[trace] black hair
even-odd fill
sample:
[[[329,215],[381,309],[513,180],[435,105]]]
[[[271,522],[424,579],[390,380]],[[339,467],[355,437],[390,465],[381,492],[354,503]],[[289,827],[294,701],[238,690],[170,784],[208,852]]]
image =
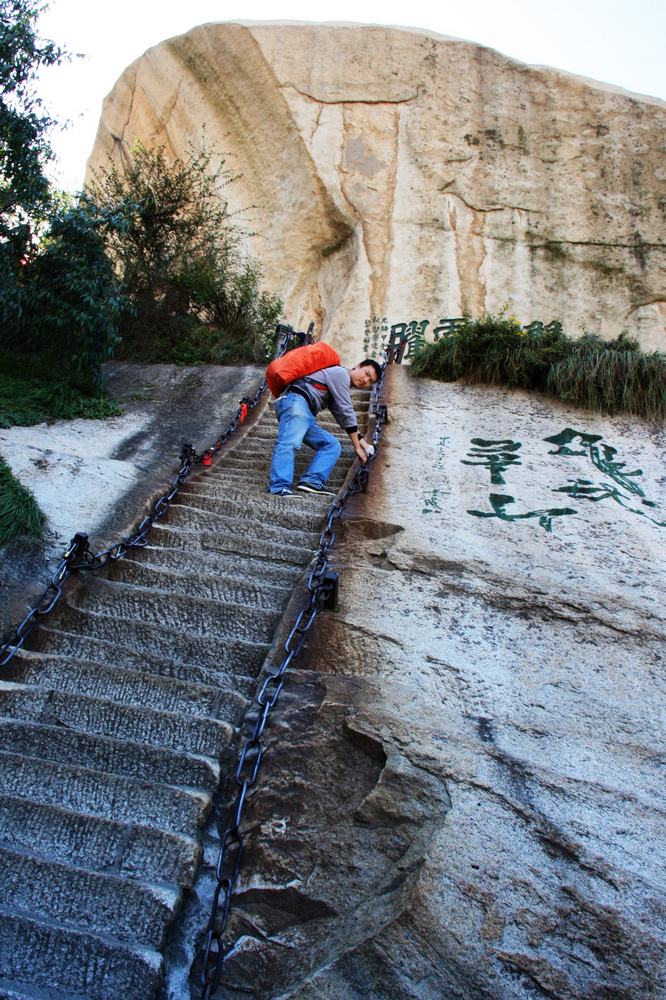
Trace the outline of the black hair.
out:
[[[371,366],[375,371],[377,375],[378,380],[382,377],[382,369],[380,364],[376,361],[372,359],[365,359],[360,363],[358,367],[362,367]]]

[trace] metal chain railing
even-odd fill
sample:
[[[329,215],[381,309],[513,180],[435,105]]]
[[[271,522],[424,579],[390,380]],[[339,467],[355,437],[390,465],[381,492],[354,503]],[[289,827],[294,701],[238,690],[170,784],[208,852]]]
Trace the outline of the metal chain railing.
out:
[[[6,665],[22,646],[39,621],[53,609],[61,595],[62,588],[73,570],[95,570],[109,562],[119,560],[132,548],[145,546],[147,536],[154,522],[163,517],[167,512],[175,495],[186,481],[193,467],[200,464],[205,466],[211,464],[213,454],[219,451],[239,425],[243,423],[249,411],[256,406],[267,386],[265,378],[253,397],[244,396],[231,422],[210,448],[199,455],[191,444],[184,444],[180,456],[181,466],[168,492],[157,500],[150,514],[145,517],[137,529],[125,539],[96,554],[89,549],[88,535],[82,532],[76,534],[71,542],[50,582],[21,623],[0,648],[0,667]],[[278,342],[277,357],[285,353],[292,338],[298,338],[301,344],[311,339],[313,323],[306,334],[298,333],[282,324],[277,327]]]
[[[257,716],[252,733],[243,744],[235,776],[238,790],[230,821],[223,834],[216,869],[216,884],[207,931],[201,978],[202,1000],[211,1000],[218,987],[224,962],[231,949],[224,950],[223,939],[229,916],[233,891],[241,865],[243,850],[243,838],[240,827],[247,792],[255,783],[263,753],[262,736],[271,710],[276,704],[283,686],[287,669],[299,653],[306,637],[320,611],[325,607],[335,608],[337,601],[337,574],[327,574],[329,551],[335,540],[334,524],[343,512],[350,497],[356,493],[365,492],[369,476],[369,464],[377,455],[384,424],[388,422],[387,406],[378,402],[387,365],[393,357],[394,349],[392,339],[384,350],[382,361],[382,375],[373,388],[369,413],[377,417],[373,438],[374,453],[364,465],[360,465],[341,496],[335,500],[329,509],[326,524],[321,534],[315,559],[308,581],[309,599],[300,612],[284,646],[285,655],[278,667],[267,675],[256,698]]]

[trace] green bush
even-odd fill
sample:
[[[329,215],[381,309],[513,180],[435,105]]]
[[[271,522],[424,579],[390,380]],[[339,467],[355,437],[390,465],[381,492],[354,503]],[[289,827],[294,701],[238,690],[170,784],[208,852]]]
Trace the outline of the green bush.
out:
[[[101,211],[86,197],[73,200],[63,200],[52,212],[48,228],[39,243],[32,246],[18,267],[14,267],[5,246],[0,246],[0,314],[2,321],[0,344],[4,350],[47,358],[63,378],[93,397],[103,394],[100,364],[111,355],[119,340],[117,331],[119,318],[127,305],[105,245],[111,234],[126,221]]]
[[[31,491],[22,486],[20,482],[15,478],[6,462],[0,456],[0,546],[5,545],[14,538],[22,535],[26,535],[41,538],[44,530],[45,518],[36,501]]]
[[[57,65],[68,57],[54,43],[40,39],[35,29],[41,8],[40,0],[0,0],[0,353],[0,424],[29,423],[60,417],[100,417],[119,412],[102,390],[101,363],[122,345],[124,357],[192,363],[264,360],[271,347],[272,332],[282,305],[261,290],[259,266],[239,253],[240,232],[219,193],[234,178],[222,164],[213,171],[209,153],[193,154],[169,166],[163,149],[149,150],[138,143],[122,176],[113,168],[99,176],[91,191],[69,198],[52,190],[44,168],[53,157],[48,134],[54,123],[43,108],[34,87],[40,67]]]
[[[130,224],[111,233],[108,244],[132,308],[121,321],[122,344],[119,355],[139,360],[172,361],[180,364],[212,362],[229,363],[266,359],[272,350],[272,335],[283,304],[260,289],[262,275],[257,263],[240,253],[241,230],[233,221],[221,191],[235,179],[223,164],[212,170],[212,155],[204,150],[168,164],[164,148],[148,149],[138,141],[132,149],[131,161],[122,174],[112,163],[108,169],[97,173],[88,195],[104,210],[128,219]]]
[[[565,334],[559,321],[544,327],[536,323],[526,330],[515,319],[487,315],[479,319],[465,318],[465,322],[434,344],[421,344],[410,369],[413,375],[430,377],[444,381],[465,380],[468,384],[481,383],[506,385],[510,388],[536,389],[565,401],[594,410],[612,413],[623,411],[651,418],[666,418],[666,356],[658,353],[644,354],[636,342],[623,333],[617,340],[608,342],[588,333],[576,340]]]
[[[42,8],[41,0],[0,0],[0,240],[17,267],[34,234],[48,212],[51,195],[44,168],[53,155],[47,135],[54,124],[34,90],[39,68],[60,64],[66,56],[53,42],[40,39],[36,32],[36,23]]]
[[[52,363],[48,356],[33,356],[0,352],[0,427],[8,428],[14,425],[29,426],[45,421],[76,418],[99,419],[119,415],[121,411],[117,403],[103,394],[87,395],[81,386],[76,386],[76,381],[63,375]]]

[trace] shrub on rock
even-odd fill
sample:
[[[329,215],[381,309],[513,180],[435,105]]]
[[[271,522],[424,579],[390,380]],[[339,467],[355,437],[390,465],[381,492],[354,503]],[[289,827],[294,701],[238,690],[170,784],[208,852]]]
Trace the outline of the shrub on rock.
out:
[[[420,345],[410,369],[412,374],[447,381],[463,380],[469,383],[503,384],[509,387],[539,390],[562,400],[594,410],[612,413],[623,411],[651,418],[663,419],[666,415],[666,356],[657,352],[647,354],[641,351],[638,342],[623,334],[616,340],[608,341],[587,333],[577,339],[567,336],[557,320],[547,326],[536,323],[524,329],[516,319],[487,315],[476,320],[467,315],[464,322],[436,343]]]
[[[241,252],[242,230],[233,220],[222,190],[235,179],[222,160],[215,170],[212,165],[212,154],[203,149],[169,163],[162,147],[149,149],[138,141],[131,151],[131,160],[122,173],[112,163],[107,170],[97,172],[88,196],[104,211],[124,217],[128,224],[109,233],[109,249],[131,305],[121,321],[122,355],[143,360],[173,361],[182,364],[264,361],[272,349],[272,334],[282,307],[280,300],[260,290],[262,272],[258,264]]]

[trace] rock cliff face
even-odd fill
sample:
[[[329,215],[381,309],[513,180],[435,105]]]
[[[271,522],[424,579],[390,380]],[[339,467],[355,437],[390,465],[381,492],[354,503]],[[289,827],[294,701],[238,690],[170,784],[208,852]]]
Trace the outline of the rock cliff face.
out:
[[[480,46],[423,31],[367,26],[237,22],[207,24],[152,48],[126,70],[105,102],[90,168],[128,157],[133,140],[165,145],[170,156],[181,155],[206,132],[207,141],[230,155],[229,163],[243,178],[225,191],[234,210],[244,209],[252,247],[265,265],[267,285],[285,298],[286,314],[294,319],[317,316],[318,333],[335,344],[350,363],[364,350],[365,321],[430,321],[429,334],[441,317],[498,310],[505,302],[523,322],[559,318],[574,336],[582,324],[609,339],[627,328],[647,349],[666,348],[666,103],[550,69],[526,66]]]
[[[246,857],[231,938],[239,942],[225,968],[222,996],[291,997],[301,1000],[411,1000],[552,997],[564,1000],[663,998],[665,926],[663,738],[666,491],[663,476],[664,435],[627,420],[602,420],[518,394],[413,381],[404,369],[392,369],[389,396],[391,419],[368,494],[353,499],[333,549],[340,578],[340,610],[319,616],[297,670],[291,672],[269,735],[267,753],[246,821]],[[211,868],[204,869],[198,891],[204,899]]]

